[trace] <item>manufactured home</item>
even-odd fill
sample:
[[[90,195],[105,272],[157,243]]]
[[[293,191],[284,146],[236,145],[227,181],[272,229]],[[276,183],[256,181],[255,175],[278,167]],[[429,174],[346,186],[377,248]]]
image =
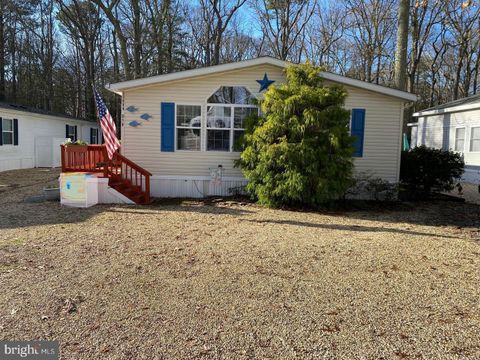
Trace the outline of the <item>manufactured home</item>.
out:
[[[411,131],[411,147],[423,145],[434,148],[455,151],[462,154],[465,162],[465,172],[462,180],[467,183],[480,184],[480,95],[473,96],[447,103],[417,112],[412,116],[418,120],[417,122],[409,124]]]
[[[268,86],[274,86],[285,82],[284,70],[289,63],[269,57],[262,57],[256,59],[184,71],[107,85],[107,89],[121,95],[123,107],[121,126],[122,140],[122,154],[152,174],[150,192],[155,197],[201,197],[213,195],[228,195],[231,190],[246,183],[240,169],[234,167],[234,160],[240,156],[234,142],[243,131],[243,119],[258,111],[255,100],[260,99]],[[402,135],[403,110],[406,104],[416,100],[416,96],[409,93],[325,72],[321,75],[325,82],[344,85],[348,92],[346,107],[352,111],[351,131],[357,138],[355,146],[355,167],[358,172],[368,172],[395,184],[399,179],[400,157]]]
[[[0,171],[16,169],[24,169],[38,167],[58,167],[61,163],[60,145],[69,137],[72,141],[81,140],[95,144],[100,143],[100,132],[97,123],[78,119],[65,115],[48,112],[15,104],[0,103]]]
[[[91,172],[95,178],[108,178],[109,194],[110,201],[124,202],[149,203],[152,197],[187,197],[226,196],[245,185],[246,181],[240,169],[234,166],[234,162],[240,155],[236,140],[244,131],[244,119],[259,112],[257,105],[268,86],[275,86],[286,82],[284,70],[289,63],[269,57],[262,57],[256,59],[184,71],[122,82],[108,85],[107,89],[122,96],[121,152],[113,154],[113,159],[107,160],[104,148],[92,146],[84,149],[72,147],[62,147],[62,172]],[[351,111],[350,131],[355,137],[354,161],[356,173],[366,173],[396,184],[399,178],[403,115],[405,105],[416,100],[416,95],[330,73],[324,71],[321,75],[326,84],[341,84],[349,91],[345,106]],[[100,202],[106,191],[98,189],[91,201],[87,199],[86,203]],[[90,177],[89,182],[98,181]]]

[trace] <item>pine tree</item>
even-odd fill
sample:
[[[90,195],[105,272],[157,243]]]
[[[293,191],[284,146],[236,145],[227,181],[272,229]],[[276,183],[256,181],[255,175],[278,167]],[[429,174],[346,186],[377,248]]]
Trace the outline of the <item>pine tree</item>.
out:
[[[351,185],[353,165],[352,154],[352,138],[349,133],[348,128],[350,113],[343,107],[347,93],[344,87],[336,85],[324,85],[319,75],[322,69],[307,64],[291,66],[286,69],[286,83],[277,87],[271,86],[267,91],[261,105],[263,117],[250,120],[244,139],[245,148],[237,165],[241,167],[245,177],[249,180],[247,191],[258,199],[264,205],[276,207],[285,205],[292,206],[318,206],[342,196]]]

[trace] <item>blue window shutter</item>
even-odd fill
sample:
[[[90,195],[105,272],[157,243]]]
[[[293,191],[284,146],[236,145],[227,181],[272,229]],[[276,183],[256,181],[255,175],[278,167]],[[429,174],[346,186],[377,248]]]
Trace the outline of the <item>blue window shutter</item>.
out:
[[[175,124],[174,125],[175,117],[175,103],[170,103],[162,102],[161,105],[161,152],[174,152]]]
[[[18,146],[18,119],[13,119],[13,126],[14,134],[13,144],[16,146]]]
[[[351,135],[355,137],[355,140],[353,145],[354,149],[353,157],[362,157],[363,155],[364,140],[365,118],[365,109],[353,109],[352,112],[351,131]]]
[[[0,116],[0,146],[3,145],[3,137],[2,128],[3,124],[3,120]]]
[[[91,128],[90,129],[90,144],[93,144],[93,130],[95,129]]]
[[[77,141],[78,140],[77,129],[77,125],[75,125],[74,128],[74,137],[75,137],[74,141]]]
[[[69,138],[69,126],[70,125],[66,124],[66,133],[65,138]]]

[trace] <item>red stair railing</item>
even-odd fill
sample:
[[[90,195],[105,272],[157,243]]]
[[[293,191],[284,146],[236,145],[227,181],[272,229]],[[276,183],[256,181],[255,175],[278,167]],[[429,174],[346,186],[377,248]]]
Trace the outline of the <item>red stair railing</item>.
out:
[[[150,203],[150,181],[151,173],[119,153],[114,153],[112,160],[108,161],[106,166],[104,168],[104,175],[112,180],[112,183],[118,182],[122,185],[126,185],[127,189],[121,189],[121,186],[119,191],[125,194],[129,192],[142,194],[144,198],[145,203]]]
[[[105,145],[61,145],[61,154],[62,172],[90,172],[103,173],[104,177],[109,178],[109,185],[117,190],[137,203],[150,203],[150,181],[151,173],[119,153],[114,153],[112,160],[108,159],[107,153]]]

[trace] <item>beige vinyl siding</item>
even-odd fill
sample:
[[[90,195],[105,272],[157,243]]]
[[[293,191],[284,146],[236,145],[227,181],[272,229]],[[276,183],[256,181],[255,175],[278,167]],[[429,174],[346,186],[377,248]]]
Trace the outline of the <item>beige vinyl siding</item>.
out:
[[[205,105],[207,98],[221,86],[245,86],[256,96],[261,96],[258,92],[259,84],[255,81],[262,78],[266,72],[269,78],[279,83],[284,79],[282,69],[271,65],[265,65],[251,68],[173,82],[130,90],[124,93],[124,109],[132,105],[140,109],[133,114],[125,110],[122,125],[122,141],[123,151],[126,156],[150,171],[155,175],[198,176],[210,176],[209,168],[217,168],[220,164],[224,169],[224,176],[231,177],[242,177],[241,171],[233,166],[233,162],[240,154],[236,153],[205,151],[186,151],[160,152],[160,102],[173,102],[177,104],[202,104],[202,117],[205,118]],[[140,120],[139,116],[144,113],[149,113],[153,117],[148,121]],[[135,128],[127,124],[135,119],[143,124]]]
[[[202,116],[205,117],[205,101],[220,86],[245,86],[256,96],[262,96],[258,93],[259,85],[255,80],[262,79],[266,72],[269,78],[276,81],[275,85],[284,81],[283,69],[272,65],[263,65],[244,69],[133,89],[123,92],[123,109],[133,105],[139,109],[134,113],[123,111],[122,132],[122,146],[124,154],[129,158],[156,175],[165,176],[180,176],[189,177],[210,175],[209,169],[223,165],[225,177],[242,177],[241,171],[233,166],[233,161],[238,158],[239,153],[183,151],[160,152],[160,102],[173,102],[177,104],[202,104]],[[399,156],[400,152],[402,100],[363,90],[347,87],[349,94],[346,104],[346,108],[366,108],[366,122],[363,158],[355,158],[356,171],[368,171],[390,181],[398,181]],[[148,121],[142,121],[139,116],[146,112],[153,117]],[[142,124],[133,128],[127,124],[135,119]]]
[[[398,99],[356,88],[347,87],[348,95],[345,106],[349,109],[358,108],[362,108],[366,110],[365,123],[363,156],[354,159],[356,172],[367,172],[392,182],[397,182],[399,177],[399,167],[401,144],[401,136],[403,105],[403,101]]]

